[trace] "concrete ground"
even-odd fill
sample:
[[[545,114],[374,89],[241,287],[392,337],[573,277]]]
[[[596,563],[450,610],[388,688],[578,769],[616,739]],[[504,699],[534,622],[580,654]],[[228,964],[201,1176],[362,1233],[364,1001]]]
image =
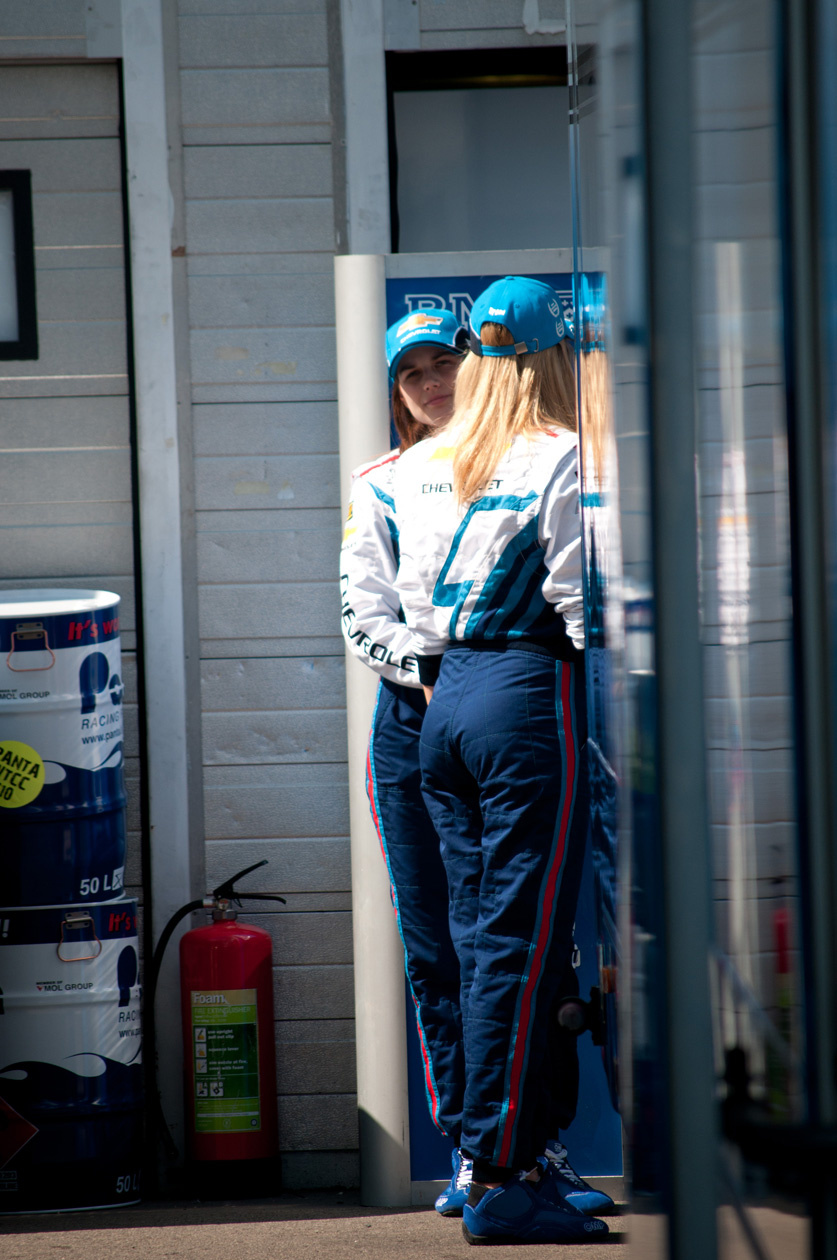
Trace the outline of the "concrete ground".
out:
[[[483,1253],[468,1246],[462,1235],[460,1220],[442,1218],[429,1208],[380,1209],[359,1206],[357,1192],[285,1193],[273,1199],[231,1203],[155,1202],[113,1210],[0,1217],[0,1256],[5,1260],[148,1260],[278,1260],[307,1260],[320,1255],[339,1260],[463,1260]],[[522,1260],[553,1255],[568,1260],[616,1260],[612,1248],[627,1244],[626,1217],[609,1217],[610,1234],[599,1242],[576,1246],[524,1245],[492,1246],[491,1260]]]

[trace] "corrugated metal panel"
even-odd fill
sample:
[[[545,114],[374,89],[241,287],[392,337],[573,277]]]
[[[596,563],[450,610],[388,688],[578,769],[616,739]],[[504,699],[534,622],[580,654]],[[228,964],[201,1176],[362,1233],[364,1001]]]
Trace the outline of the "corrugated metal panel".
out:
[[[183,16],[180,20],[180,63],[183,68],[209,67],[310,66],[327,64],[327,37],[325,13],[267,13],[263,10],[258,13],[226,13],[215,16]]]
[[[322,68],[300,69],[289,68],[266,70],[218,70],[186,71],[181,74],[181,106],[184,143],[213,145],[306,143],[331,142],[331,126],[328,72]]]

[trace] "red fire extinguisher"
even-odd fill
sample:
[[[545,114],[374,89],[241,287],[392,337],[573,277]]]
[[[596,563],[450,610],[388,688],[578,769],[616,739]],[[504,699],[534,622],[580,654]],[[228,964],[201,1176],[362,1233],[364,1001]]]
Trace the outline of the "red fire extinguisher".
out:
[[[187,932],[180,941],[181,998],[187,1150],[193,1188],[202,1195],[268,1192],[277,1188],[278,1154],[272,962],[272,943],[268,931],[238,922],[231,900],[285,900],[274,893],[242,893],[235,889],[236,881],[266,862],[262,860],[226,881],[206,897],[184,906],[171,918],[159,940],[152,963],[150,1012],[153,1020],[156,983],[165,949],[178,923],[190,912],[202,908],[211,911],[212,923]],[[171,1151],[171,1140],[163,1120],[162,1133]]]
[[[181,990],[188,1152],[191,1159],[217,1161],[266,1159],[277,1155],[277,1132],[272,960],[272,942],[267,930],[237,922],[237,914],[227,898],[214,898],[211,924],[188,931],[180,941]]]

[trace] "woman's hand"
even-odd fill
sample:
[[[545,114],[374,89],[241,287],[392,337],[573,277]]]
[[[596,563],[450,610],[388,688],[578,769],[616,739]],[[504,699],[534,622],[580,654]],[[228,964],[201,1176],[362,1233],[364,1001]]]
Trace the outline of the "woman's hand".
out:
[[[422,685],[422,689],[428,706],[432,698],[434,689],[432,686]]]

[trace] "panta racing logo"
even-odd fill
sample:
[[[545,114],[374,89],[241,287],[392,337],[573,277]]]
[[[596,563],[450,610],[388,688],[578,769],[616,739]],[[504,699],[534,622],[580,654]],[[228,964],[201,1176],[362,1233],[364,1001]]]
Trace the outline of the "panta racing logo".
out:
[[[401,336],[410,331],[414,331],[427,328],[434,328],[439,326],[442,322],[442,316],[433,315],[425,311],[417,311],[408,317],[402,325],[400,332]]]

